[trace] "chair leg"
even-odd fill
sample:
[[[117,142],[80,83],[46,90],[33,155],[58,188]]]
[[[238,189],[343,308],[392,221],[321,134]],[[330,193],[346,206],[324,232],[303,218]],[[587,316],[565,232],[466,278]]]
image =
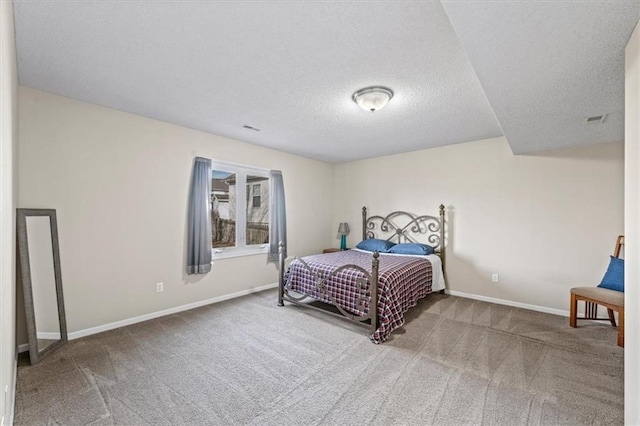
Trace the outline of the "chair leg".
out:
[[[610,322],[613,327],[616,327],[616,323],[613,309],[607,308],[608,315]]]
[[[577,299],[576,295],[572,293],[571,295],[570,310],[570,327],[576,328],[577,326]]]
[[[619,319],[617,345],[624,348],[624,307],[620,307],[618,313]]]

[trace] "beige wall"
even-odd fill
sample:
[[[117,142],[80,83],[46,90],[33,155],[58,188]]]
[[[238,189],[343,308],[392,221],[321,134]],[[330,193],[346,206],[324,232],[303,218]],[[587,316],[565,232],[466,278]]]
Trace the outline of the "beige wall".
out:
[[[266,255],[217,260],[210,274],[196,278],[186,276],[186,216],[188,191],[193,158],[199,156],[283,171],[287,201],[289,253],[299,255],[315,253],[331,242],[331,185],[332,167],[328,164],[185,128],[25,88],[20,88],[20,168],[19,205],[25,208],[57,208],[61,257],[61,264],[68,328],[72,332],[277,282],[277,271],[273,264],[266,264]],[[164,282],[164,293],[156,293],[155,282]]]
[[[640,84],[640,29],[636,27],[626,48],[625,91],[625,251],[626,255],[625,270],[625,424],[636,425],[640,424],[640,363],[640,284],[640,262],[638,258],[640,254],[640,230],[639,226],[640,210]]]
[[[623,232],[623,144],[617,143],[549,152],[538,155],[514,156],[503,137],[342,164],[334,168],[334,229],[339,222],[347,221],[353,226],[347,244],[352,247],[361,238],[360,209],[365,204],[371,214],[385,214],[395,209],[437,215],[439,203],[444,203],[448,210],[448,233],[447,266],[448,286],[451,290],[565,311],[569,305],[569,288],[578,285],[597,285],[605,270],[617,236]],[[500,283],[491,283],[491,273],[499,273]]]
[[[6,424],[10,421],[14,398],[14,382],[16,349],[15,344],[15,332],[16,322],[15,301],[16,297],[15,286],[15,208],[17,204],[17,145],[18,141],[17,104],[17,76],[12,1],[0,1],[0,236],[0,307],[0,413],[1,423]]]

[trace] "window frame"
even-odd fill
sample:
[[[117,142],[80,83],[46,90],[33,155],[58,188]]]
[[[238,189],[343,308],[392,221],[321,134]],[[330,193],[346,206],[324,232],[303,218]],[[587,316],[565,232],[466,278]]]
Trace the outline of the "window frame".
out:
[[[235,204],[236,216],[235,237],[236,245],[233,247],[224,247],[214,248],[212,244],[212,262],[218,259],[264,254],[268,253],[270,243],[251,245],[246,245],[247,207],[253,203],[249,196],[249,191],[247,191],[247,176],[258,176],[267,178],[270,193],[270,174],[271,170],[247,165],[224,161],[212,160],[212,172],[216,170],[234,173],[236,176],[236,189]],[[243,197],[239,193],[241,187],[245,193]]]

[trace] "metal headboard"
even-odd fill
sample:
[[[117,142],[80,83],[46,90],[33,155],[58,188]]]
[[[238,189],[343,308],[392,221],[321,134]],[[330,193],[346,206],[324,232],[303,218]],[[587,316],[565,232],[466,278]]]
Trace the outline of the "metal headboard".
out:
[[[376,238],[383,239],[397,243],[418,242],[426,243],[432,246],[440,257],[444,268],[445,258],[445,206],[441,204],[439,207],[439,217],[427,215],[416,215],[402,211],[396,211],[391,213],[384,217],[380,216],[375,216],[367,217],[367,211],[366,206],[362,208],[362,239]]]

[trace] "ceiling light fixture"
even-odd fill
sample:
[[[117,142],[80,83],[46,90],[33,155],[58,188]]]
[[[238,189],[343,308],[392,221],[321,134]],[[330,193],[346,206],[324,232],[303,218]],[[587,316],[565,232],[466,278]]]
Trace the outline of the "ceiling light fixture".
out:
[[[373,112],[382,108],[387,104],[394,94],[392,90],[384,87],[368,87],[356,91],[352,96],[352,100],[363,109],[368,111]]]

